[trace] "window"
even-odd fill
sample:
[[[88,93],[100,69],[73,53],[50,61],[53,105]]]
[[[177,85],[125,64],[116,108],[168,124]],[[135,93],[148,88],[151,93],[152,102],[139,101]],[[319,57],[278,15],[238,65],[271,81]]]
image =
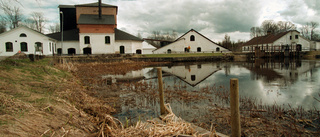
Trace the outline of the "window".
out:
[[[110,44],[110,36],[106,36],[105,39],[105,44]]]
[[[295,35],[295,39],[298,39],[300,37],[297,35]]]
[[[142,50],[141,49],[137,49],[136,52],[136,54],[142,54]]]
[[[90,37],[89,36],[85,36],[84,39],[84,44],[90,44]]]
[[[167,52],[169,54],[171,54],[171,49],[168,49]]]
[[[42,51],[42,43],[40,42],[36,42],[35,45],[36,45],[35,48],[36,51]]]
[[[194,81],[196,80],[196,75],[191,75],[191,80]]]
[[[49,50],[51,53],[52,49],[51,50],[53,43],[49,42]]]
[[[6,42],[5,46],[6,44],[6,52],[13,52],[13,44],[10,42]]]
[[[290,40],[292,40],[292,36],[290,36]]]
[[[24,33],[22,33],[21,32],[20,37],[26,37],[28,36]]]
[[[198,47],[197,50],[197,52],[201,52],[201,47]]]
[[[25,52],[29,51],[28,50],[28,47],[26,42],[21,42],[20,45],[20,51]]]
[[[219,46],[218,48],[217,46],[216,51],[219,52],[220,50]]]
[[[190,36],[190,41],[195,41],[195,36],[193,35]]]

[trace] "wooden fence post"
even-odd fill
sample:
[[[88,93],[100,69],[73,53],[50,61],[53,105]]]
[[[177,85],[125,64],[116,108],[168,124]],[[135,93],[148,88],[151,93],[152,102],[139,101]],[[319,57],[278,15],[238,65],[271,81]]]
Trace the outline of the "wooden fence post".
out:
[[[238,79],[234,78],[233,78],[231,79],[230,80],[230,100],[231,118],[231,132],[232,132],[231,136],[234,137],[240,137],[241,135],[240,117],[239,104],[239,90]]]
[[[166,114],[165,113],[164,97],[163,85],[162,76],[162,70],[159,66],[157,69],[158,81],[159,89],[160,105],[160,114],[162,115]]]

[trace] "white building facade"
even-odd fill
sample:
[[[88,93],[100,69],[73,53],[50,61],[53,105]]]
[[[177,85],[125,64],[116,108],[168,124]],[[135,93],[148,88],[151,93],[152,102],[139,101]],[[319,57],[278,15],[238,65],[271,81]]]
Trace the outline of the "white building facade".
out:
[[[289,31],[276,34],[269,34],[265,36],[256,37],[250,40],[243,45],[242,50],[244,52],[254,52],[256,48],[256,47],[267,52],[279,51],[283,51],[285,46],[288,46],[290,50],[310,51],[310,41],[305,38],[301,36],[299,32],[295,30],[291,30],[293,31]]]
[[[1,44],[0,49],[0,56],[11,56],[21,52],[22,53],[29,54],[48,55],[52,55],[52,54],[57,52],[57,40],[51,38],[41,33],[26,27],[22,26],[17,28],[16,28],[6,32],[0,34],[0,40]]]
[[[229,52],[231,51],[221,46],[207,38],[203,35],[196,31],[192,29],[186,33],[179,38],[174,42],[168,45],[162,47],[158,49],[153,51],[154,54],[161,54],[180,53],[187,53],[185,52],[192,53],[206,53],[225,52]]]

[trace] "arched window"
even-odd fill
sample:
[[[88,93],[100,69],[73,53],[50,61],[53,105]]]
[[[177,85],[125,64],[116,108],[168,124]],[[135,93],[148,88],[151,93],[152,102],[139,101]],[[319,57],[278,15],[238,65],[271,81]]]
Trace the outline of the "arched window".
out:
[[[197,50],[197,52],[201,52],[201,47],[198,47]]]
[[[36,51],[41,51],[42,49],[42,43],[41,42],[37,42],[35,43],[36,47],[35,46]]]
[[[190,36],[190,41],[195,41],[195,36],[193,35]]]
[[[6,52],[13,52],[13,46],[12,42],[7,42],[5,43],[6,47]]]
[[[21,42],[20,45],[20,51],[23,52],[27,52],[28,50],[28,46],[26,42]]]
[[[28,36],[24,33],[22,33],[21,32],[20,37],[26,37]]]
[[[89,36],[85,36],[84,39],[84,44],[90,44],[90,37]]]
[[[76,49],[74,48],[68,48],[68,55],[75,55],[76,53]]]
[[[110,36],[105,36],[105,44],[110,44]]]
[[[141,49],[137,49],[136,52],[136,54],[142,54],[142,50]]]
[[[85,48],[83,48],[83,53],[88,55],[91,54],[92,54],[92,49],[89,47]]]
[[[171,54],[171,49],[168,49],[167,52],[169,54]]]
[[[219,46],[218,48],[217,46],[216,51],[219,52],[220,50]]]

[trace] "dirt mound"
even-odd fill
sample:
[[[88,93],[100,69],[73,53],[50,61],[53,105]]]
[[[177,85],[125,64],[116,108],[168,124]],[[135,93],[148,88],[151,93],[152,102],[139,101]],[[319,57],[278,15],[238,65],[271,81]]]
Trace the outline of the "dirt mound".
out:
[[[14,55],[8,58],[15,59],[27,59],[28,58],[27,54],[26,54],[22,52],[18,53],[20,52],[17,53]]]

